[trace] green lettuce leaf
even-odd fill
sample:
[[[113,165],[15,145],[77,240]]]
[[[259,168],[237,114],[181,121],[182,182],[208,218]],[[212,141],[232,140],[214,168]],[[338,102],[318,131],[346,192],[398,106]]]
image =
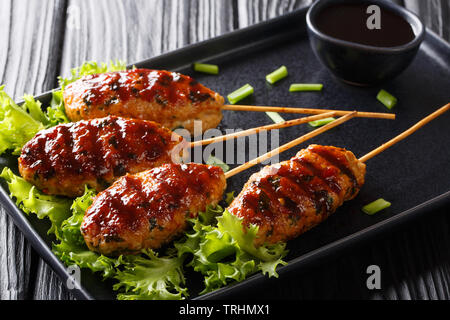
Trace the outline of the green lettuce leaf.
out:
[[[47,126],[52,127],[64,123],[69,123],[70,121],[67,116],[66,116],[62,90],[57,91],[52,91],[52,99],[50,105],[47,109],[46,120],[47,118]]]
[[[45,125],[40,121],[43,116],[37,108],[36,104],[25,102],[23,105],[19,106],[4,92],[4,86],[0,86],[0,155],[10,149],[14,155],[19,155],[24,144],[34,137],[36,133],[45,128]]]
[[[115,279],[119,281],[113,288],[122,291],[118,296],[118,300],[179,300],[188,295],[187,290],[184,286],[185,282],[183,271],[184,257],[169,256],[160,258],[156,253],[151,250],[143,250],[141,255],[129,256],[124,256],[121,260],[124,270],[118,270]]]
[[[61,229],[62,237],[62,241],[67,243],[81,248],[85,248],[85,244],[84,239],[80,231],[81,226],[85,213],[91,204],[96,194],[94,190],[86,187],[85,194],[81,197],[74,200],[71,207],[72,215],[66,220],[62,224]]]
[[[14,199],[18,207],[22,209],[25,213],[29,214],[33,213],[40,219],[48,218],[51,222],[51,227],[48,232],[49,234],[54,233],[58,239],[61,237],[61,226],[64,220],[70,216],[70,209],[71,201],[67,199],[43,194],[37,190],[34,186],[15,174],[8,168],[4,168],[0,176],[1,178],[5,179],[9,188],[11,198]]]
[[[69,84],[79,79],[84,76],[102,73],[126,70],[126,64],[122,61],[116,60],[115,62],[111,61],[109,64],[105,63],[98,63],[93,61],[85,62],[82,66],[75,68],[71,69],[71,76],[64,78],[59,76],[59,83],[62,89]]]
[[[21,105],[17,105],[3,90],[4,87],[0,87],[0,155],[10,149],[14,155],[19,155],[22,147],[40,131],[47,128],[63,123],[69,122],[68,118],[66,117],[62,100],[62,93],[58,91],[53,93],[52,104],[48,107],[46,112],[43,111],[41,102],[37,101],[30,95],[24,95],[24,101]]]
[[[67,266],[71,266],[76,265],[81,268],[89,269],[95,273],[101,273],[104,279],[111,278],[115,276],[117,270],[116,269],[120,264],[119,260],[114,258],[110,258],[91,251],[85,246],[84,247],[70,242],[63,241],[58,244],[53,244],[52,252]]]
[[[264,246],[257,248],[253,245],[258,229],[255,225],[245,229],[242,224],[242,220],[232,215],[227,211],[218,206],[215,210],[208,206],[206,212],[199,214],[199,218],[191,221],[192,231],[186,233],[184,238],[174,243],[180,258],[191,254],[192,258],[188,265],[204,276],[205,289],[200,294],[211,292],[233,282],[240,282],[244,280],[250,275],[260,271],[270,277],[278,277],[276,270],[278,266],[287,264],[282,259],[287,253],[284,243],[273,246]],[[212,217],[216,216],[217,225],[213,225]],[[227,198],[228,202],[232,201],[233,195],[229,194]]]
[[[189,265],[197,272],[202,273],[205,277],[204,281],[205,287],[201,294],[213,291],[226,285],[231,282],[239,282],[245,280],[247,276],[258,271],[257,266],[257,262],[249,255],[242,251],[236,241],[227,233],[220,232],[217,228],[210,226],[201,226],[197,225],[196,227],[199,237],[198,245],[193,253],[194,257]]]
[[[274,245],[264,245],[257,248],[254,244],[257,237],[258,229],[257,225],[250,225],[248,228],[243,226],[241,219],[225,210],[222,216],[217,218],[218,222],[218,228],[220,231],[229,233],[237,242],[242,249],[248,253],[262,261],[268,262],[277,260],[281,257],[286,255],[286,243],[281,243]]]

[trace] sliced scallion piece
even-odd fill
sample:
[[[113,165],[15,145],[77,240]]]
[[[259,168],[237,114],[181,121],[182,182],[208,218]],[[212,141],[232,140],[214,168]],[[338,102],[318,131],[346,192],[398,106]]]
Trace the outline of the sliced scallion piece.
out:
[[[317,91],[322,91],[323,87],[323,84],[305,84],[297,83],[291,85],[289,91],[292,92],[298,92]]]
[[[378,94],[377,97],[378,101],[379,101],[384,104],[387,108],[391,110],[392,109],[397,105],[398,100],[392,95],[386,91],[385,90],[381,90]]]
[[[323,119],[310,122],[309,123],[310,126],[315,127],[320,127],[328,124],[336,120],[336,119],[331,117],[329,118],[325,118]]]
[[[218,158],[211,155],[210,156],[207,161],[206,164],[219,167],[224,171],[224,173],[228,172],[230,168],[228,165]]]
[[[247,84],[245,85],[239,89],[233,92],[227,96],[228,99],[231,104],[235,104],[238,102],[251,95],[254,93],[254,89],[251,85]]]
[[[379,199],[367,205],[362,208],[362,211],[369,215],[373,215],[391,206],[391,203],[383,199]]]
[[[219,68],[217,65],[198,63],[194,63],[194,70],[197,72],[205,73],[207,74],[218,75],[219,73]]]
[[[288,71],[286,67],[287,66],[283,66],[271,73],[266,76],[266,80],[271,84],[273,84],[288,76]]]
[[[278,124],[279,123],[285,122],[285,120],[281,117],[279,113],[275,112],[266,112],[266,113],[274,122],[274,123]]]

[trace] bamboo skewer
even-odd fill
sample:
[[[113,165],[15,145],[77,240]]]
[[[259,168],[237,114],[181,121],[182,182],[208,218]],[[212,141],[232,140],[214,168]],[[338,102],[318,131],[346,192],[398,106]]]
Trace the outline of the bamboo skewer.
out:
[[[357,116],[357,112],[355,111],[342,117],[337,120],[298,138],[286,144],[263,155],[236,168],[230,171],[225,174],[226,180],[234,176],[243,171],[263,162],[285,151],[325,132]]]
[[[393,139],[359,159],[362,163],[367,161],[403,140],[414,133],[433,120],[437,118],[446,112],[450,110],[450,103],[449,103],[435,112],[425,118],[412,127]]]
[[[268,131],[278,129],[294,126],[311,122],[327,118],[336,116],[336,112],[330,112],[313,116],[301,118],[293,120],[285,121],[277,124],[273,124],[250,129],[234,133],[213,138],[204,140],[191,142],[190,145],[191,148],[230,140],[236,138],[248,136],[256,134],[264,130]]]
[[[326,109],[319,109],[297,108],[274,107],[266,106],[257,106],[235,105],[223,105],[222,110],[239,111],[269,112],[287,113],[300,114],[319,114],[331,112],[335,112],[336,116],[344,116],[353,112],[353,111],[334,110]],[[395,114],[385,113],[363,112],[359,112],[355,117],[373,118],[395,120],[396,116]]]
[[[230,171],[225,174],[226,180],[238,174],[243,171],[263,162],[287,150],[337,126],[357,116],[358,112],[354,111],[344,116],[339,119],[320,128],[296,139],[255,159],[244,164]],[[359,161],[364,162],[369,160],[408,137],[420,129],[446,112],[450,110],[450,103],[449,103],[420,121],[409,129],[388,142],[359,159]]]

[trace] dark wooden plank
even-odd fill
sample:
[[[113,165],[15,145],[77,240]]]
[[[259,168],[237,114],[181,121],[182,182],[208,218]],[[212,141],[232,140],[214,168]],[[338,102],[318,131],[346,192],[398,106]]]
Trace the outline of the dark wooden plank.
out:
[[[416,0],[404,0],[405,7],[419,15],[426,26],[448,41],[450,41],[450,2],[447,0],[430,0],[426,1]]]
[[[251,1],[243,0],[237,0],[238,13],[239,21],[239,28],[241,28],[278,16],[299,8],[306,6],[312,3],[312,0],[287,0],[283,1],[275,0],[255,0]]]
[[[79,14],[81,18],[80,28],[72,27],[67,29],[65,38],[63,56],[61,67],[62,71],[66,74],[71,68],[89,60],[105,61],[118,59],[126,60],[130,63],[151,57],[193,43],[216,36],[233,29],[233,21],[232,2],[227,0],[215,1],[210,0],[206,1],[202,0],[184,1],[180,0],[168,1],[131,1],[111,0],[93,1],[85,0],[81,1],[71,1],[69,7],[71,13],[75,15]]]
[[[37,94],[47,90],[55,86],[56,66],[61,37],[53,31],[61,28],[64,5],[63,1],[44,0],[39,2],[22,0],[17,1],[3,0],[0,12],[0,28],[3,36],[0,45],[0,83],[6,84],[6,91],[12,96],[17,99],[25,92]],[[36,266],[33,266],[32,252],[29,245],[1,207],[0,212],[0,299],[20,299],[29,298],[31,285],[30,276],[34,274]]]

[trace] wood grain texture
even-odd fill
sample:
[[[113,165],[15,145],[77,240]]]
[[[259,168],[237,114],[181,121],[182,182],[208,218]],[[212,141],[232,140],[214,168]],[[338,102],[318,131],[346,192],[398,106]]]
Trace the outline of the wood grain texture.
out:
[[[439,35],[448,41],[450,41],[450,1],[446,0],[429,0],[425,1],[415,0],[404,0],[404,6],[415,13],[420,16],[422,20],[428,28],[434,31]]]
[[[0,83],[7,83],[7,91],[16,98],[24,92],[36,94],[56,86],[56,74],[67,74],[71,68],[87,60],[107,61],[117,59],[125,60],[131,63],[200,41],[277,16],[309,4],[311,0],[72,0],[63,1],[51,0],[32,1],[21,0],[3,0],[0,15],[0,29],[7,39],[0,46]],[[252,291],[242,291],[236,298],[325,299],[347,298],[388,299],[450,299],[450,247],[449,220],[444,211],[433,214],[430,219],[423,219],[373,243],[341,254],[315,268],[286,276],[276,281],[271,281]],[[72,299],[70,293],[44,262],[37,257],[2,209],[0,216],[0,299]],[[450,7],[447,0],[395,0],[422,16],[427,25],[450,41]],[[383,272],[383,290],[371,293],[365,286],[366,276],[365,269],[372,264],[379,264]]]
[[[4,0],[0,12],[0,30],[2,30],[2,48],[0,52],[0,83],[6,84],[6,91],[16,99],[19,99],[23,92],[39,93],[55,86],[56,68],[58,64],[58,51],[61,45],[59,35],[52,32],[61,25],[64,7],[64,3],[51,1],[30,2],[25,0],[14,1]],[[35,268],[34,263],[37,259],[21,233],[14,225],[2,208],[0,212],[0,299],[21,299],[30,298],[31,294],[30,290],[33,286]]]

